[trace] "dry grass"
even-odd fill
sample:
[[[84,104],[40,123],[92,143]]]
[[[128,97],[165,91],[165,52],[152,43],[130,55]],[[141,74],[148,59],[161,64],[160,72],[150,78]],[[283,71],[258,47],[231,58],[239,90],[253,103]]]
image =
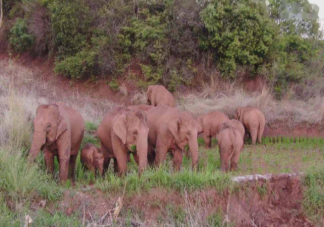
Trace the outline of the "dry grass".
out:
[[[259,108],[265,115],[267,124],[270,124],[276,121],[285,121],[292,125],[300,123],[318,124],[322,125],[324,122],[324,100],[322,97],[318,97],[303,101],[291,99],[287,99],[280,101],[274,99],[270,90],[264,89],[261,94],[256,93],[252,94],[246,92],[242,89],[235,89],[234,85],[225,92],[219,92],[212,95],[209,92],[209,87],[208,90],[198,95],[192,94],[180,97],[179,108],[192,112],[196,116],[213,111],[220,111],[232,118],[237,107],[253,106]]]

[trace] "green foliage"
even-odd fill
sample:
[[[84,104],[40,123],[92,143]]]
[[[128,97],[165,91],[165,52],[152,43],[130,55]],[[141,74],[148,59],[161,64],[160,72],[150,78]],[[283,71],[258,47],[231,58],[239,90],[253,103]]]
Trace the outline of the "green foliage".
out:
[[[14,200],[19,201],[24,199],[28,199],[30,200],[39,196],[51,201],[59,199],[61,196],[61,191],[54,181],[47,176],[43,171],[39,169],[35,166],[30,166],[23,157],[19,154],[12,154],[6,150],[0,150],[0,190],[2,194]]]
[[[18,18],[12,28],[10,29],[9,42],[14,51],[18,53],[21,53],[31,48],[34,42],[34,36],[28,33],[27,29],[27,25],[25,20]]]
[[[86,49],[79,52],[74,56],[68,57],[61,61],[56,60],[55,67],[55,72],[66,76],[72,79],[80,79],[90,75],[94,75],[95,73],[96,60],[98,56],[97,52],[93,50],[88,50]]]
[[[116,79],[112,79],[109,83],[110,84],[108,84],[110,88],[114,91],[118,91],[119,89],[119,84],[117,80]]]
[[[324,214],[324,167],[319,167],[321,168],[313,169],[307,172],[304,178],[304,183],[303,183],[306,188],[306,190],[304,196],[303,205],[306,212],[312,219],[320,221],[323,218]]]
[[[90,34],[90,25],[92,20],[89,8],[85,4],[84,0],[74,0],[68,1],[54,0],[49,6],[51,17],[52,26],[52,30],[54,37],[54,43],[58,51],[58,58],[61,59],[67,57],[72,56],[80,51],[85,47],[87,43],[87,39]],[[78,61],[76,58],[74,61]]]
[[[233,72],[237,69],[237,64],[242,65],[246,65],[257,66],[263,63],[269,52],[269,49],[273,43],[275,32],[273,23],[271,22],[265,9],[255,1],[249,0],[235,1],[235,2],[228,0],[215,0],[208,4],[206,8],[201,13],[201,17],[208,32],[207,36],[201,37],[200,44],[202,49],[210,51],[213,56],[219,63],[220,68],[224,74],[234,76]]]
[[[96,131],[98,127],[98,125],[92,122],[86,121],[85,124],[85,130],[88,131]]]

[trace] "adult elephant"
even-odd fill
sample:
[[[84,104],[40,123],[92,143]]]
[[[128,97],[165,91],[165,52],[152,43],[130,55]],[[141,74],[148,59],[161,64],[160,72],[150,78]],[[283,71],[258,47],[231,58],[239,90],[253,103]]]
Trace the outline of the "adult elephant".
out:
[[[171,107],[175,107],[175,101],[173,96],[164,86],[160,85],[150,85],[148,86],[147,95],[147,104],[154,106],[163,105],[169,106]]]
[[[222,124],[229,120],[229,118],[224,114],[217,111],[215,111],[205,114],[202,115],[198,117],[198,120],[203,130],[203,134],[206,148],[211,148],[211,141],[212,137],[215,137],[219,131]]]
[[[32,145],[29,153],[28,160],[33,161],[42,148],[44,151],[45,162],[48,172],[53,173],[54,169],[54,157],[57,156],[59,163],[59,176],[61,183],[67,180],[70,171],[70,175],[73,179],[76,160],[85,129],[83,117],[75,110],[63,104],[58,104],[40,105],[37,110],[35,119],[34,120],[34,132]]]
[[[164,105],[160,105],[151,110],[146,112],[148,118],[149,134],[149,153],[148,157],[151,164],[155,158],[155,165],[160,165],[166,158],[168,151],[171,151],[173,155],[173,164],[175,170],[179,170],[181,166],[183,157],[183,150],[188,143],[191,154],[192,166],[194,169],[198,163],[198,148],[197,135],[200,130],[200,126],[197,120],[193,117],[191,113],[182,111]]]
[[[245,128],[248,133],[249,131],[252,140],[252,144],[255,145],[256,143],[257,138],[260,144],[265,127],[265,118],[263,114],[259,109],[252,107],[240,107],[236,109],[236,113],[234,117],[237,120],[241,121]]]
[[[225,172],[229,170],[233,171],[237,169],[240,154],[243,147],[244,141],[244,129],[240,121],[235,120],[231,120],[224,123],[222,125],[216,137],[217,137],[218,142],[221,161],[221,170]]]
[[[110,161],[113,158],[117,163],[115,163],[115,171],[118,171],[120,175],[125,174],[127,167],[127,162],[129,153],[132,152],[139,165],[139,175],[145,169],[147,164],[148,138],[148,133],[149,129],[147,125],[147,121],[146,114],[140,110],[133,110],[122,107],[123,108],[118,108],[105,116],[98,129],[97,134],[101,143],[101,150],[103,151],[105,159],[104,162],[104,171],[108,169]]]

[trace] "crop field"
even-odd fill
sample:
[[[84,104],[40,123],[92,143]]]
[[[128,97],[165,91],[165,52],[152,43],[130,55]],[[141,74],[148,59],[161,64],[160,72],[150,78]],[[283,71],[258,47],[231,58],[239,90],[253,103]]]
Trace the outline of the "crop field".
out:
[[[148,168],[139,179],[136,164],[132,157],[128,167],[128,172],[126,176],[121,178],[114,174],[111,166],[104,178],[97,177],[82,168],[79,158],[77,164],[76,183],[69,181],[61,187],[58,183],[58,163],[56,163],[56,173],[54,177],[45,174],[45,165],[42,155],[39,155],[36,166],[28,166],[25,159],[26,151],[10,151],[3,148],[0,153],[0,166],[1,210],[0,226],[21,226],[27,213],[33,220],[32,226],[144,226],[152,225],[167,226],[223,226],[225,218],[224,209],[220,206],[211,213],[207,211],[203,214],[197,214],[197,204],[190,204],[190,199],[183,205],[178,205],[171,201],[164,201],[162,206],[159,196],[152,196],[157,189],[161,194],[172,193],[184,198],[205,190],[214,190],[216,194],[229,196],[238,185],[231,180],[231,177],[258,174],[304,173],[302,182],[305,192],[303,196],[302,207],[315,223],[323,224],[324,206],[323,183],[324,171],[323,167],[324,157],[324,139],[312,138],[289,138],[279,137],[273,138],[265,137],[260,145],[253,146],[246,143],[240,157],[238,172],[226,173],[220,172],[220,161],[218,149],[214,139],[212,149],[204,149],[203,140],[199,137],[200,155],[198,170],[193,172],[191,168],[190,158],[184,156],[182,170],[178,172],[172,172],[172,157],[168,157],[168,161],[159,168]],[[105,200],[112,206],[105,210],[113,209],[119,197],[127,201],[131,201],[142,196],[144,201],[147,195],[149,200],[145,206],[137,208],[135,203],[127,202],[121,209],[118,220],[106,218],[102,219],[106,211],[91,210],[87,211],[87,202],[83,201],[79,205],[75,205],[73,200],[79,200],[78,196],[80,192]],[[96,144],[98,142],[92,133],[96,125],[88,122],[86,126],[87,130],[83,143],[91,142]],[[257,185],[259,194],[267,193],[264,184]],[[153,211],[152,218],[148,220],[147,209],[159,210],[159,212]],[[74,207],[72,211],[65,208],[62,201]],[[42,201],[46,201],[47,205],[43,207],[39,205]],[[228,222],[227,226],[236,226],[235,222]]]
[[[133,159],[128,164],[127,176],[119,177],[113,173],[112,164],[104,177],[97,177],[82,168],[79,157],[77,162],[75,182],[69,181],[63,185],[58,184],[58,165],[56,161],[54,176],[46,174],[43,155],[39,154],[35,164],[27,164],[26,157],[30,148],[33,131],[33,120],[37,106],[50,101],[51,97],[42,98],[46,92],[32,93],[27,87],[33,84],[33,73],[10,62],[9,66],[0,68],[0,74],[5,76],[0,77],[0,226],[24,226],[28,215],[32,220],[28,227],[50,226],[170,226],[275,226],[279,223],[291,226],[324,226],[324,138],[288,137],[264,137],[261,144],[253,146],[247,140],[240,156],[238,171],[224,174],[220,170],[220,161],[218,148],[214,139],[211,149],[205,149],[203,140],[199,137],[199,162],[197,171],[191,171],[191,158],[184,155],[181,171],[174,172],[172,168],[172,156],[168,157],[167,161],[159,168],[147,168],[139,178],[138,168]],[[227,110],[228,116],[245,99],[244,105],[255,105],[261,108],[270,122],[275,122],[275,115],[290,116],[294,111],[297,123],[310,119],[308,123],[319,124],[321,112],[317,112],[317,102],[322,103],[319,99],[311,104],[274,101],[269,94],[248,98],[241,93],[235,92],[233,96],[210,97],[205,103],[191,98],[183,101],[183,108],[196,114],[205,107]],[[76,95],[67,99],[53,99],[68,103],[80,111],[86,120],[86,131],[81,147],[90,142],[99,145],[95,133],[103,113],[108,111],[116,105],[102,100],[94,105],[91,100]],[[249,181],[245,176],[255,174],[265,175],[274,174],[274,178]],[[233,181],[238,175],[242,177],[242,182]],[[14,77],[16,84],[11,83]],[[272,107],[266,110],[264,106]],[[96,106],[101,107],[99,112]]]

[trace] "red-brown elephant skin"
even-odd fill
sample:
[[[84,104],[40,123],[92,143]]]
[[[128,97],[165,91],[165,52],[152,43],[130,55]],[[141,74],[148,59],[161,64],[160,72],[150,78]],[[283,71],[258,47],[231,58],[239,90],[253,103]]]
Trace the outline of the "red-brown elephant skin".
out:
[[[97,134],[101,143],[101,150],[103,151],[105,159],[104,162],[104,172],[108,169],[111,158],[115,160],[115,172],[119,172],[120,175],[126,174],[127,164],[129,153],[132,152],[138,162],[139,168],[139,175],[143,172],[147,165],[148,137],[148,133],[149,129],[147,125],[147,121],[146,114],[140,110],[133,110],[124,107],[115,109],[113,112],[107,114],[102,121],[97,131]]]
[[[153,106],[164,105],[172,107],[175,107],[175,100],[173,96],[164,86],[160,85],[150,85],[148,86],[147,95],[147,103]]]
[[[96,176],[98,172],[101,176],[103,175],[104,159],[104,155],[101,149],[90,143],[89,143],[85,145],[81,151],[81,163]]]
[[[38,107],[34,121],[34,132],[32,145],[29,154],[28,159],[30,162],[35,159],[40,150],[44,150],[45,163],[49,173],[53,173],[54,169],[54,156],[58,157],[59,165],[59,177],[61,182],[65,182],[68,178],[70,171],[70,177],[74,180],[74,172],[76,160],[85,129],[83,117],[75,110],[61,103],[56,104],[42,105]]]

